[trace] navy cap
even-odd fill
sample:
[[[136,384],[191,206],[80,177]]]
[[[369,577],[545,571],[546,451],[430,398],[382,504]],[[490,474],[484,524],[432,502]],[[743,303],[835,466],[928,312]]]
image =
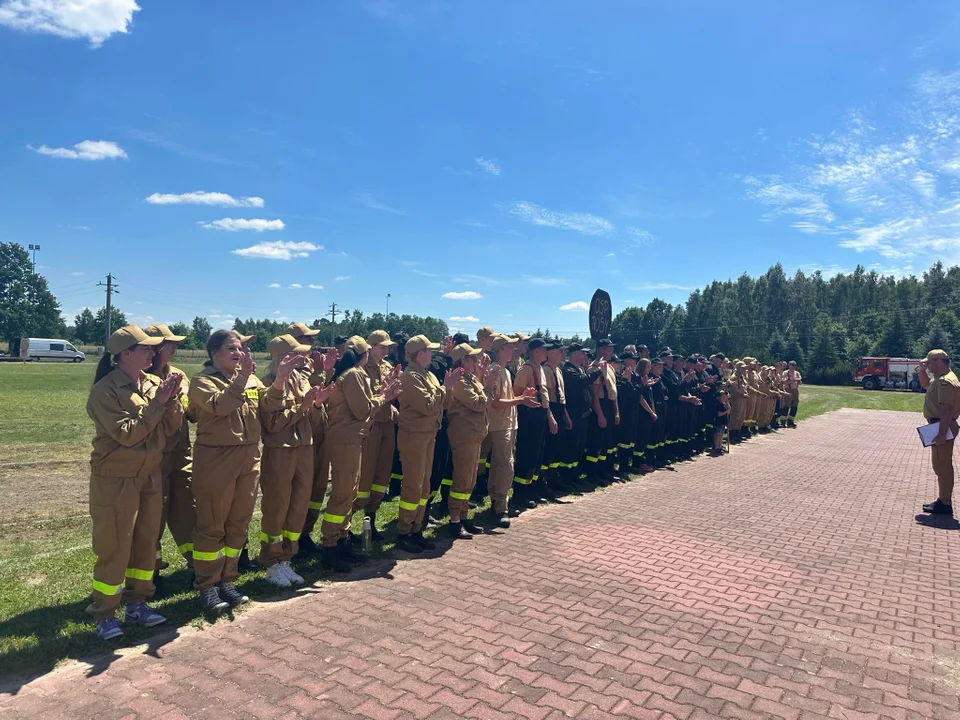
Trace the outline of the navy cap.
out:
[[[682,355],[676,354],[672,354],[671,359],[675,361],[678,360],[682,360],[684,359]]]
[[[469,336],[463,333],[456,333],[453,337],[453,341],[456,346],[463,343],[469,343],[470,341]]]
[[[654,365],[658,365],[663,366],[664,364],[663,360],[659,359],[661,358],[657,358],[653,360],[651,364]]]
[[[398,344],[402,343],[406,343],[409,339],[409,335],[406,333],[401,331],[392,334],[391,339]]]
[[[528,346],[528,350],[532,351],[539,348],[545,347],[547,344],[545,340],[541,338],[534,338],[529,341]]]
[[[339,345],[344,344],[347,342],[348,338],[345,336],[336,336],[334,339],[334,345]]]
[[[547,344],[546,349],[549,351],[557,350],[562,351],[566,351],[566,347],[560,341],[555,341]]]
[[[580,343],[575,343],[570,344],[567,348],[568,352],[571,353],[586,349],[585,346]]]
[[[625,351],[621,354],[621,358],[624,360],[630,359],[635,360],[639,360],[639,355],[632,351]]]
[[[613,342],[609,339],[602,339],[596,342],[596,348],[608,347],[613,346]]]

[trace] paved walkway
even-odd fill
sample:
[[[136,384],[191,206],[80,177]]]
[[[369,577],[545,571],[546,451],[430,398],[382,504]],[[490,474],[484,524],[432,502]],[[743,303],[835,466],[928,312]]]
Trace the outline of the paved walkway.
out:
[[[732,456],[698,461],[579,499],[526,514],[504,535],[460,543],[439,558],[398,563],[386,577],[336,584],[280,604],[262,603],[230,622],[152,647],[150,653],[69,667],[25,686],[16,697],[0,696],[0,713],[8,717],[174,718],[183,717],[296,718],[450,718],[558,720],[562,718],[960,718],[960,532],[917,524],[919,505],[932,498],[933,478],[914,431],[920,416],[894,412],[841,411],[734,449]]]

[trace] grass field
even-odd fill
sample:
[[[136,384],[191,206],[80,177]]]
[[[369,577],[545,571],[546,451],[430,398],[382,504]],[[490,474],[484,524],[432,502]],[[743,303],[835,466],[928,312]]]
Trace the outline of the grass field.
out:
[[[0,364],[0,485],[0,678],[47,671],[65,659],[85,656],[102,649],[83,610],[89,602],[89,583],[94,557],[90,549],[90,525],[87,507],[89,445],[93,429],[84,409],[94,370],[94,364]],[[804,387],[801,392],[800,420],[843,407],[912,411],[921,410],[923,395],[898,392],[866,392],[854,387]],[[190,582],[190,574],[168,535],[164,536],[163,556],[172,566],[166,572],[161,595],[154,605],[170,622],[163,627],[204,626]],[[258,597],[291,595],[265,583],[262,571],[242,575],[238,584],[245,593]],[[397,513],[396,499],[384,504],[378,520],[392,539]],[[297,564],[297,569],[310,582],[323,581],[325,574],[316,563]],[[126,634],[124,646],[140,644],[153,632],[133,629]],[[176,364],[190,376],[201,367],[192,360]],[[250,538],[259,536],[259,512],[250,527]],[[393,543],[385,543],[382,554],[389,556]],[[251,541],[252,555],[259,545]]]

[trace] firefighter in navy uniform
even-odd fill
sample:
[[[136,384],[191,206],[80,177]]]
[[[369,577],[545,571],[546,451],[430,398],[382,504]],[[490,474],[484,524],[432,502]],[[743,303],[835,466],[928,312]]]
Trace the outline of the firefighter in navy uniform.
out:
[[[580,343],[573,343],[568,348],[569,357],[562,370],[567,404],[567,411],[571,421],[571,429],[567,432],[565,445],[566,451],[563,474],[568,484],[573,485],[580,479],[584,479],[587,469],[584,465],[584,453],[586,449],[588,428],[593,421],[592,398],[591,386],[600,376],[602,371],[598,368],[587,369],[588,363],[586,349]]]
[[[399,455],[399,451],[396,447],[396,440],[398,433],[398,424],[394,423],[395,448],[391,471],[387,498],[397,497],[400,493],[403,474]],[[406,333],[398,332],[391,335],[391,339],[395,344],[391,351],[391,361],[394,366],[400,366],[403,371],[408,364],[405,355],[405,346],[410,336]],[[393,400],[394,406],[399,410],[399,401]]]
[[[658,419],[652,423],[648,448],[649,463],[656,468],[662,468],[667,466],[668,462],[667,429],[668,425],[669,403],[668,387],[661,379],[666,366],[661,358],[657,358],[651,363],[650,374],[648,378],[650,390],[654,403],[653,407]]]
[[[532,487],[539,479],[543,453],[544,441],[550,415],[549,398],[542,364],[546,359],[546,342],[541,338],[532,338],[528,345],[528,360],[522,364],[514,381],[514,395],[518,397],[531,388],[536,389],[539,407],[518,406],[518,422],[515,458],[513,507],[518,510],[531,509],[540,497],[540,485]]]
[[[448,434],[448,421],[444,410],[440,429],[437,434],[430,483],[431,493],[424,512],[424,527],[433,527],[439,524],[431,512],[436,491],[440,490],[441,501],[439,505],[441,513],[446,510],[453,472],[452,457]],[[447,371],[453,368],[455,364],[450,354],[457,344],[470,342],[468,336],[458,333],[457,335],[444,337],[439,352],[434,354],[428,369],[441,385]]]
[[[675,360],[680,357],[668,350],[660,354],[663,368],[659,381],[663,384],[667,402],[665,417],[665,433],[662,458],[668,464],[674,460],[679,447],[679,426],[682,411],[680,399],[681,393],[681,379],[674,369]]]
[[[618,394],[618,405],[620,409],[620,424],[616,427],[617,464],[619,472],[622,478],[627,479],[631,471],[639,414],[640,389],[636,371],[638,356],[635,352],[625,350],[621,355],[621,369],[619,373],[617,382]]]
[[[566,348],[559,341],[547,345],[547,359],[543,366],[545,382],[548,394],[550,413],[548,417],[548,432],[545,438],[545,446],[541,465],[542,489],[548,498],[555,497],[571,491],[572,487],[566,480],[562,472],[567,451],[565,446],[572,424],[566,405],[566,391],[561,366],[564,359]]]

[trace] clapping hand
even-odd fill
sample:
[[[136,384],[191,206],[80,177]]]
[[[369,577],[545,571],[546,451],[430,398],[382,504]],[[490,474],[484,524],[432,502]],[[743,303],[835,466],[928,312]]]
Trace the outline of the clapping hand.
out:
[[[523,390],[521,397],[523,400],[523,405],[533,408],[537,408],[541,407],[537,389],[532,387],[528,387]]]
[[[462,367],[458,367],[447,371],[445,374],[443,384],[446,386],[451,387],[457,383],[462,378],[464,371]]]
[[[392,379],[383,386],[382,392],[386,402],[390,402],[402,393],[402,387],[399,379]]]
[[[178,395],[181,384],[184,378],[183,374],[177,373],[173,373],[161,382],[156,393],[157,400],[164,406]]]
[[[239,365],[240,371],[240,376],[248,378],[254,371],[256,367],[251,354],[249,350],[242,350],[240,354],[240,361]]]
[[[442,339],[440,350],[443,355],[449,356],[454,346],[453,336],[447,336]]]
[[[285,383],[294,370],[304,365],[305,359],[302,355],[292,353],[285,356],[281,361],[277,371],[277,382],[281,384]]]
[[[334,368],[339,358],[339,354],[336,348],[330,348],[323,355],[322,368],[327,372]]]

